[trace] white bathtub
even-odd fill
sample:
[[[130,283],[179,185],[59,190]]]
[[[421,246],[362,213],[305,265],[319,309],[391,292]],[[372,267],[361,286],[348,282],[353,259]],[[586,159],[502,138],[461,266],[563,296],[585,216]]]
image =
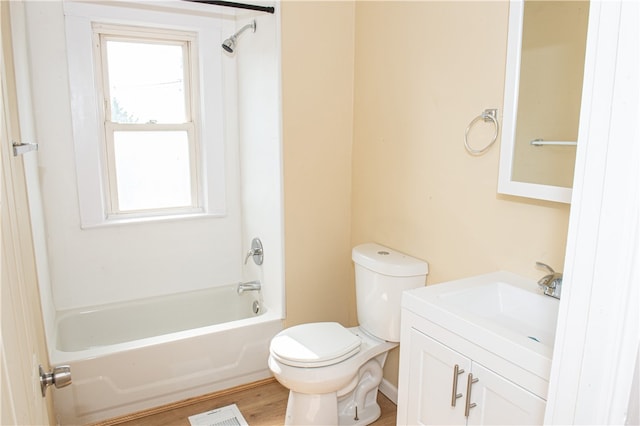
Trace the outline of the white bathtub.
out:
[[[261,306],[259,314],[254,314],[255,302],[261,304],[259,293],[251,291],[238,295],[234,286],[225,286],[212,289],[88,309],[60,312],[56,320],[56,347],[51,352],[51,365],[70,364],[73,383],[68,387],[54,390],[53,395],[58,422],[63,425],[92,423],[269,377],[267,363],[269,342],[282,328],[280,317]]]

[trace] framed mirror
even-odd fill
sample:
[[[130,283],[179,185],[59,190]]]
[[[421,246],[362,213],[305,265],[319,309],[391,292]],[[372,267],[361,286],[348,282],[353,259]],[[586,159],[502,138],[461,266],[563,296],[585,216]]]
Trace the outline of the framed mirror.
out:
[[[504,103],[498,193],[568,203],[571,198],[581,101],[589,7],[589,1],[557,1],[511,0],[510,4]]]

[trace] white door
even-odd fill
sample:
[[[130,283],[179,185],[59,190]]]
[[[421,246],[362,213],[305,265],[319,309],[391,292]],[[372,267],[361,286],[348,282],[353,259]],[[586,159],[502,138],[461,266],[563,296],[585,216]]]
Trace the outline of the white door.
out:
[[[546,401],[490,370],[474,362],[472,368],[473,379],[478,381],[470,385],[469,404],[477,404],[473,408],[469,408],[467,425],[539,425],[543,424]],[[466,387],[469,378],[466,374],[463,382]]]
[[[471,368],[471,361],[457,352],[412,328],[410,334],[410,342],[406,342],[410,352],[407,411],[407,424],[418,425],[461,425],[465,424],[464,407],[466,392],[465,386],[467,374]]]
[[[1,311],[0,381],[1,391],[0,425],[44,425],[53,423],[50,397],[43,399],[40,388],[38,367],[40,363],[48,370],[48,359],[44,337],[27,197],[22,158],[12,156],[11,140],[20,141],[17,111],[9,12],[10,2],[1,1],[0,6],[0,26],[2,39],[0,60],[2,77],[0,131],[1,181],[1,260],[1,283],[0,292]]]

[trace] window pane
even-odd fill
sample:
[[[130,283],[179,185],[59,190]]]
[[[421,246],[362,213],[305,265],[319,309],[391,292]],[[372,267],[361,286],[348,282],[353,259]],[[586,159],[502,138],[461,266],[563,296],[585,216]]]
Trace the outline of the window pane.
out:
[[[162,132],[144,131],[129,132],[115,131],[114,137],[115,165],[119,207],[120,211],[125,211],[192,206],[191,191],[190,162],[189,156],[188,136],[186,131],[166,131]]]
[[[108,63],[108,80],[112,113],[110,121],[122,123],[182,123],[186,121],[183,45],[141,43],[108,40],[106,44]]]

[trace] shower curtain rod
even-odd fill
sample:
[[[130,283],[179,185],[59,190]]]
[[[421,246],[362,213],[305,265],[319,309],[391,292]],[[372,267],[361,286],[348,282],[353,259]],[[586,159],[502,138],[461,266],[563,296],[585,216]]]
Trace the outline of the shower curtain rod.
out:
[[[276,11],[274,7],[267,6],[263,6],[241,3],[227,1],[209,0],[183,0],[188,1],[213,5],[243,9],[258,11],[272,14]]]

